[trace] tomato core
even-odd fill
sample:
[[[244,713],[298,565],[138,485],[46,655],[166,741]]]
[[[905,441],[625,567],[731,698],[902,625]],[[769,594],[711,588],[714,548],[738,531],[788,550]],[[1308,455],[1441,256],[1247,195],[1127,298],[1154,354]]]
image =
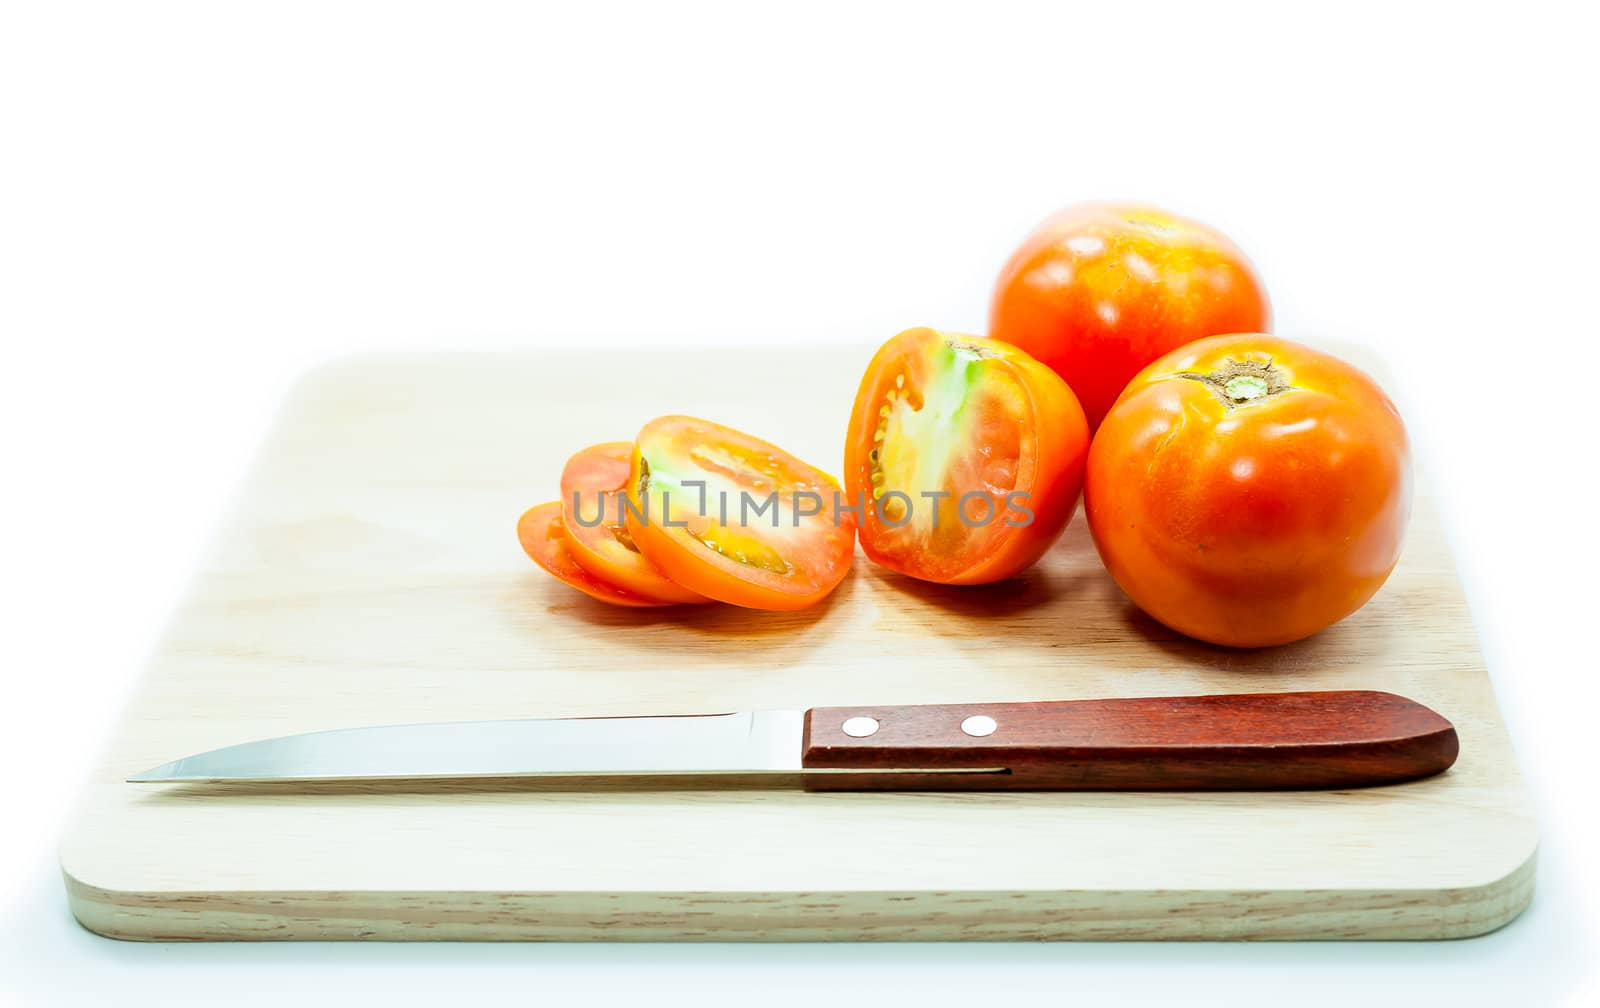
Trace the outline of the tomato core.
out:
[[[934,538],[959,536],[965,504],[963,491],[976,491],[1003,500],[1015,487],[1023,445],[1015,424],[1007,423],[1017,415],[1024,396],[1014,380],[984,363],[998,356],[987,349],[959,339],[947,339],[937,348],[921,383],[908,383],[906,372],[896,373],[879,406],[868,457],[868,477],[874,506],[885,525],[912,524],[918,531]],[[989,443],[981,450],[972,450],[975,429],[986,413],[992,417]]]

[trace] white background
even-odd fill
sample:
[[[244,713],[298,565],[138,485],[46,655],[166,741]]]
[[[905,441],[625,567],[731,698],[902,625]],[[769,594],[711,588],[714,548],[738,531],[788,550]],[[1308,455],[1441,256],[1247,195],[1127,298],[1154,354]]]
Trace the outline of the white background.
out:
[[[378,991],[395,1004],[500,991],[547,1003],[990,1002],[1026,990],[1086,1004],[1442,999],[1535,1005],[1573,999],[1595,934],[1595,651],[1596,294],[1600,281],[1595,34],[1575,6],[1260,5],[1098,3],[1078,6],[569,7],[279,3],[5,4],[0,19],[0,356],[5,612],[0,728],[0,990],[26,1003],[344,1003]],[[1536,905],[1508,929],[1476,941],[1416,944],[943,946],[140,946],[95,939],[70,922],[51,857],[67,809],[292,377],[318,360],[360,349],[782,342],[865,342],[919,323],[982,331],[990,281],[1013,242],[1055,206],[1098,195],[1143,198],[1218,224],[1245,246],[1267,277],[1282,335],[1367,343],[1385,356],[1446,515],[1503,705],[1538,800],[1544,843]]]

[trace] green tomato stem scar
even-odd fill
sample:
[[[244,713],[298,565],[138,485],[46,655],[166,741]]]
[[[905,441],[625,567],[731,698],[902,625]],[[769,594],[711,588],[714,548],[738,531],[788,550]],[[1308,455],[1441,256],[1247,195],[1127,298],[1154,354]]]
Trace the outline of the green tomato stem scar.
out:
[[[1207,373],[1186,372],[1176,376],[1205,384],[1229,410],[1269,399],[1292,389],[1288,372],[1269,359],[1228,360],[1217,370]]]
[[[1236,401],[1247,401],[1267,394],[1269,390],[1268,383],[1261,377],[1254,375],[1237,375],[1226,382],[1223,386],[1223,392]]]

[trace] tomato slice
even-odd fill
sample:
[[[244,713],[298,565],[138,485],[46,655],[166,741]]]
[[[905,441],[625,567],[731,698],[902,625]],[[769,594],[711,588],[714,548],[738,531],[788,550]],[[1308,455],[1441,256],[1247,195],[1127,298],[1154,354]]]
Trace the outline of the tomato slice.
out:
[[[1062,532],[1074,512],[1082,483],[1090,436],[1084,414],[1070,388],[1054,372],[1015,347],[992,340],[917,327],[891,338],[872,359],[855,400],[846,447],[845,480],[850,497],[867,497],[860,529],[863,550],[878,564],[916,578],[945,584],[981,584],[1008,578],[1037,561]]]
[[[711,600],[674,582],[638,550],[622,519],[621,492],[628,484],[633,448],[632,442],[621,441],[595,445],[578,452],[568,460],[561,475],[562,517],[570,542],[572,559],[596,578],[645,597],[673,603],[707,603]]]
[[[543,569],[570,586],[597,600],[620,606],[643,607],[668,605],[673,603],[644,597],[607,583],[589,573],[574,561],[562,519],[560,502],[550,502],[532,507],[520,517],[517,527],[518,539],[528,556]]]
[[[665,416],[647,423],[636,440],[624,513],[625,526],[641,552],[674,582],[714,599],[753,609],[799,609],[816,603],[833,590],[849,571],[854,550],[856,515],[845,508],[839,485],[832,477],[771,444],[728,427],[688,416]]]

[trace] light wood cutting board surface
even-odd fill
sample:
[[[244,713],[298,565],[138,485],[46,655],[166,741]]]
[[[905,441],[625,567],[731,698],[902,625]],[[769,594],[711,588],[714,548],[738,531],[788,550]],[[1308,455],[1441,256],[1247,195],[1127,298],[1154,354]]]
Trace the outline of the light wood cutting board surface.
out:
[[[1445,540],[1424,484],[1401,567],[1370,605],[1343,623],[1301,644],[1250,653],[1180,639],[1134,611],[1101,569],[1080,514],[1044,563],[1014,581],[984,589],[940,589],[881,571],[858,553],[853,573],[823,606],[787,615],[730,609],[618,610],[591,601],[538,571],[517,548],[513,523],[527,505],[554,498],[565,456],[590,443],[628,438],[649,417],[681,411],[736,425],[837,473],[851,396],[871,349],[790,348],[641,354],[389,355],[345,359],[312,373],[294,391],[221,537],[159,648],[61,846],[72,910],[93,931],[133,939],[954,939],[1431,938],[1481,934],[1516,916],[1531,897],[1536,831]],[[1445,776],[1399,786],[1343,792],[1227,794],[813,794],[773,788],[447,786],[155,787],[123,784],[124,776],[191,752],[292,732],[414,721],[1339,688],[1387,689],[1429,704],[1458,725],[1462,756]]]

